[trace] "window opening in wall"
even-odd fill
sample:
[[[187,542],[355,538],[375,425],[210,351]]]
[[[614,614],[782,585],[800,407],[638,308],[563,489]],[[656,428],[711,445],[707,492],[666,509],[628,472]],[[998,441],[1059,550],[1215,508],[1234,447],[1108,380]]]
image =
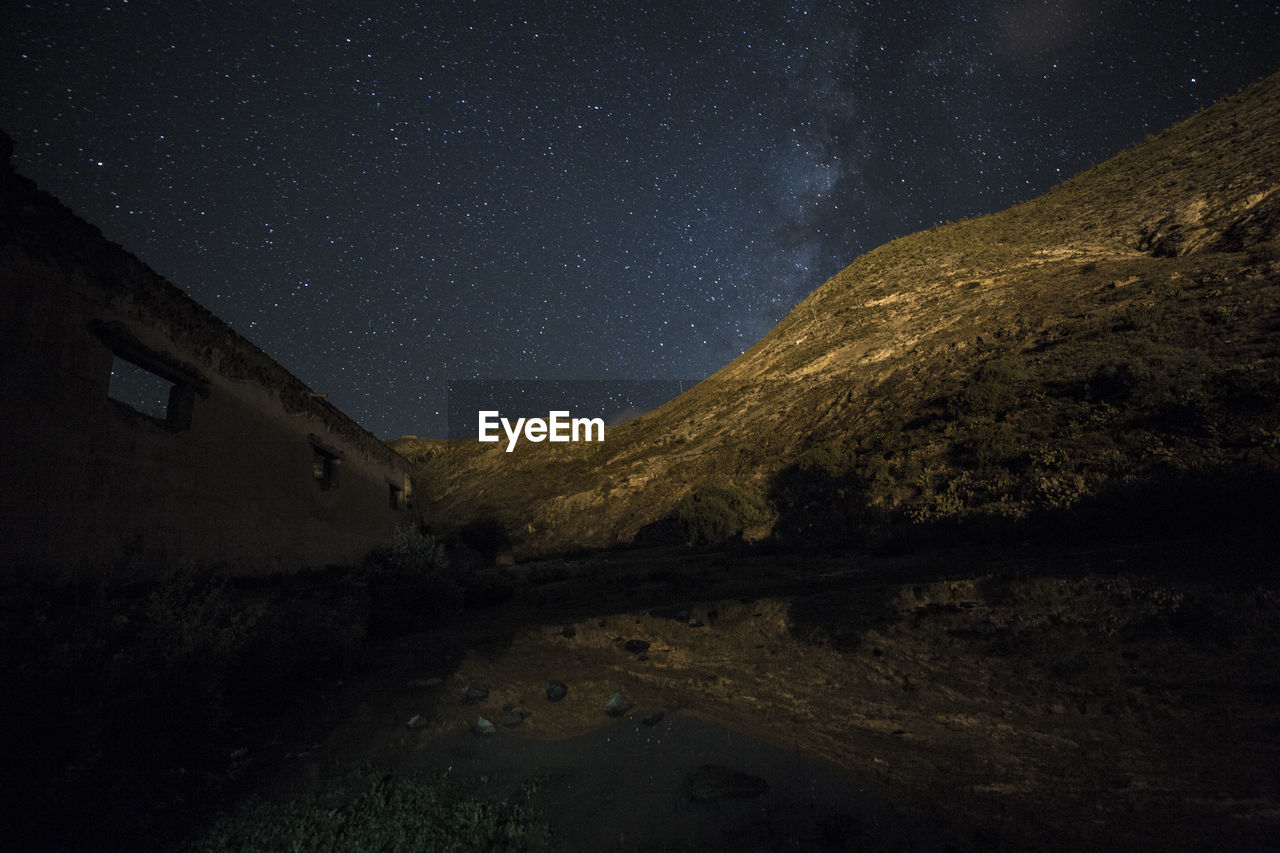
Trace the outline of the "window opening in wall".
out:
[[[146,415],[162,420],[166,420],[170,395],[175,383],[113,355],[108,391],[110,397]]]
[[[173,429],[188,429],[190,425],[194,394],[192,389],[183,383],[172,381],[113,353],[107,396],[147,416],[164,422]]]
[[[313,473],[316,480],[322,489],[328,489],[337,487],[339,482],[339,474],[340,460],[336,457],[327,454],[323,451],[316,449],[313,462]]]
[[[339,484],[339,476],[341,460],[341,454],[312,438],[313,460],[313,477],[322,490],[336,488]]]
[[[393,510],[399,510],[403,508],[402,495],[403,490],[393,483],[388,483],[389,499],[389,507]]]

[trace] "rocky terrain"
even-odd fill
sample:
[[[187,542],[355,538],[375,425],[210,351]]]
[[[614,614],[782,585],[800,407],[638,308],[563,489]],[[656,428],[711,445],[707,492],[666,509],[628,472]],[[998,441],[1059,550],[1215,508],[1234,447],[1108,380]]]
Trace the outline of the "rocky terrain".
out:
[[[996,214],[905,236],[864,255],[805,300],[745,355],[666,405],[611,431],[604,445],[523,444],[511,455],[494,445],[401,439],[392,444],[417,464],[428,516],[439,531],[482,519],[504,526],[518,556],[629,542],[705,483],[763,501],[767,517],[745,519],[747,538],[771,535],[792,545],[841,544],[874,534],[874,529],[944,520],[1021,519],[1107,497],[1123,502],[1143,490],[1244,469],[1274,472],[1280,464],[1280,380],[1275,343],[1280,314],[1280,76],[1272,76],[1058,186],[1042,197]]]

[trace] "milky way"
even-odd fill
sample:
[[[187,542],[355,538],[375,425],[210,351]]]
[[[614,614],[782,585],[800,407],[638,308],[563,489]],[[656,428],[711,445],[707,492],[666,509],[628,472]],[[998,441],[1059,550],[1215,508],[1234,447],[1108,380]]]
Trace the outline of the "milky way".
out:
[[[631,2],[275,3],[117,2],[29,4],[8,19],[0,56],[0,124],[16,141],[14,164],[378,435],[444,435],[447,381],[485,379],[695,379],[707,376],[751,346],[800,299],[867,249],[940,221],[990,212],[1024,200],[1275,69],[1280,16],[1274,3],[1037,2],[840,4],[788,2],[635,4]]]

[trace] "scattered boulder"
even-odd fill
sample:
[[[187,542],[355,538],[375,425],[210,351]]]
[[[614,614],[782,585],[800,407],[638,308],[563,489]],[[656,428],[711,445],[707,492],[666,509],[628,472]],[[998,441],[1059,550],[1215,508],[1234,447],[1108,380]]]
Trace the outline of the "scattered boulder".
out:
[[[494,724],[482,716],[477,716],[472,725],[472,729],[475,734],[479,736],[486,736],[496,734],[496,728]]]
[[[408,720],[407,725],[408,728],[413,729],[425,728],[428,724],[427,719],[421,715],[414,715]]]
[[[484,686],[474,686],[468,685],[461,690],[461,700],[464,705],[469,705],[481,702],[488,698],[489,694],[489,689]]]
[[[690,799],[695,802],[712,802],[724,799],[754,797],[769,791],[769,784],[762,778],[719,765],[703,765],[685,776],[685,784],[689,792]]]
[[[647,651],[651,646],[650,642],[638,639],[631,639],[626,642],[624,647],[629,652],[637,654]]]
[[[665,712],[660,710],[649,714],[643,717],[641,722],[646,726],[654,726],[665,717]]]
[[[548,681],[546,690],[547,700],[554,702],[562,701],[567,694],[568,690],[567,685],[560,681],[552,679]]]
[[[522,723],[526,716],[523,712],[516,710],[506,710],[501,720],[502,725],[509,728],[513,728],[518,726]]]
[[[634,706],[634,701],[619,691],[613,695],[604,708],[605,712],[611,716],[616,717],[620,717],[628,711]]]

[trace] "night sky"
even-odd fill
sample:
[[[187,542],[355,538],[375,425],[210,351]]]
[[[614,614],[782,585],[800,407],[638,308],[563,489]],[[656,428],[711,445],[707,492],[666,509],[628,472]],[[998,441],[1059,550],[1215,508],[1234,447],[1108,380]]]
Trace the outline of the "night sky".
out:
[[[754,344],[797,302],[867,249],[937,222],[990,212],[1028,198],[1280,67],[1280,5],[1268,2],[759,2],[467,2],[115,2],[39,2],[7,12],[0,48],[0,124],[16,141],[15,167],[218,315],[362,424],[381,437],[444,435],[448,380],[703,378]]]

